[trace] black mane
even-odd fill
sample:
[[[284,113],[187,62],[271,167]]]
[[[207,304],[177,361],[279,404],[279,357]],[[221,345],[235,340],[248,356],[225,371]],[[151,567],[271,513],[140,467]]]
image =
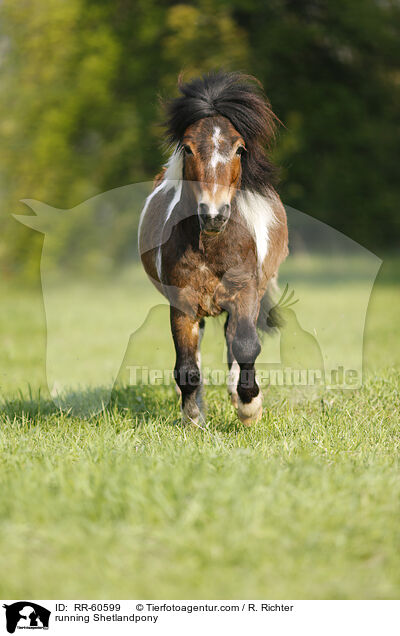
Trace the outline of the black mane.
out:
[[[244,139],[248,151],[242,155],[242,188],[257,192],[261,192],[275,181],[275,169],[266,156],[264,148],[270,144],[274,136],[276,119],[266,98],[257,80],[249,76],[234,72],[212,72],[178,87],[183,95],[167,103],[167,129],[169,141],[173,143],[180,143],[187,128],[202,118],[220,115],[227,118]]]

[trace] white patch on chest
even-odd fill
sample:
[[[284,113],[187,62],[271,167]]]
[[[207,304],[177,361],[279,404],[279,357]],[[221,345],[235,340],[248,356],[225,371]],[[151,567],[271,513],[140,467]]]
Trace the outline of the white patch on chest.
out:
[[[273,211],[272,205],[267,196],[263,196],[257,193],[241,191],[237,196],[237,204],[240,215],[245,225],[252,234],[256,242],[258,266],[261,267],[268,251],[271,227],[276,223],[276,218]]]

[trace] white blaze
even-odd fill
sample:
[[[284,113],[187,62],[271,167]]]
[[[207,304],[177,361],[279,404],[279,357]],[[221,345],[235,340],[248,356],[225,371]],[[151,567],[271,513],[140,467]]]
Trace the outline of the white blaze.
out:
[[[211,168],[215,171],[218,164],[221,163],[226,163],[227,157],[219,152],[220,143],[221,139],[221,130],[217,125],[214,129],[212,137],[213,149],[211,157],[210,164]]]

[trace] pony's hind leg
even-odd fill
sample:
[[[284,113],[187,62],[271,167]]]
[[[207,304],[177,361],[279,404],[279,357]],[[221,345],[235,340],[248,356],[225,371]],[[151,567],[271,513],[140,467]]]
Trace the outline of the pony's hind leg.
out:
[[[227,385],[228,393],[230,397],[232,405],[236,408],[238,407],[238,397],[237,388],[240,372],[240,368],[238,363],[234,356],[232,348],[235,328],[233,317],[228,314],[224,326],[225,337],[227,349],[227,357],[228,369],[229,371]]]
[[[182,413],[184,422],[191,422],[197,424],[201,415],[200,405],[201,399],[201,377],[198,354],[200,335],[202,330],[198,320],[171,306],[170,316],[172,333],[176,352],[176,362],[174,370],[174,376],[182,398]]]

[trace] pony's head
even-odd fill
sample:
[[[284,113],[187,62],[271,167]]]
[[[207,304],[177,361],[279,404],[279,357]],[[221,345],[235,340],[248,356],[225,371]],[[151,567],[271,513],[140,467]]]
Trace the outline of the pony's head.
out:
[[[188,127],[183,137],[182,142],[184,157],[184,178],[189,181],[197,200],[200,225],[204,232],[218,232],[223,228],[229,216],[232,197],[240,183],[241,171],[241,154],[246,151],[245,143],[242,137],[227,119],[220,116],[204,118]]]
[[[264,152],[264,145],[270,141],[274,132],[274,116],[259,86],[253,78],[236,73],[212,73],[180,86],[181,96],[170,102],[167,107],[168,117],[167,125],[170,141],[177,145],[177,151],[183,160],[182,178],[189,183],[196,199],[201,231],[209,233],[219,232],[224,228],[230,215],[232,201],[239,187],[261,193],[270,183],[273,170]]]

